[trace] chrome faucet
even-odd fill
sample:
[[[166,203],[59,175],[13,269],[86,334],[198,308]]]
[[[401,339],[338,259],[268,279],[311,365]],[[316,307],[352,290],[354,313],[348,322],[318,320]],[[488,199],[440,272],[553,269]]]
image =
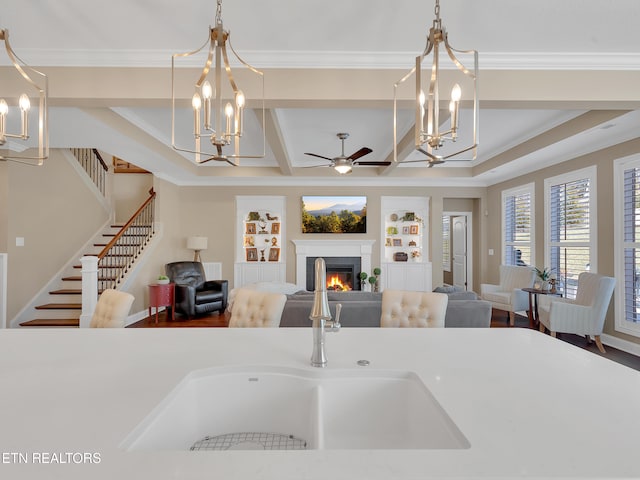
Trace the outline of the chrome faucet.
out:
[[[332,322],[332,317],[330,312],[326,287],[326,268],[324,258],[317,258],[315,261],[315,283],[314,300],[311,312],[309,317],[312,321],[313,339],[313,350],[311,360],[311,365],[315,367],[326,367],[327,361],[324,347],[326,331],[335,332],[339,331],[341,326],[339,320],[342,304],[336,304],[336,319]]]

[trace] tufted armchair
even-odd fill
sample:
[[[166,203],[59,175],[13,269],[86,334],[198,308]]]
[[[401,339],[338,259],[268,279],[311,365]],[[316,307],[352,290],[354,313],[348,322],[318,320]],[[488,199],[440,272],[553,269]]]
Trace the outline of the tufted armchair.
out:
[[[541,297],[539,303],[539,309],[540,331],[544,332],[545,327],[550,330],[551,335],[555,337],[557,332],[572,333],[589,337],[593,335],[600,353],[606,353],[600,338],[602,332],[608,306],[615,287],[615,278],[604,276],[594,273],[584,272],[579,275],[578,280],[577,292],[575,300],[555,297]]]
[[[223,313],[227,306],[228,280],[220,280],[206,281],[204,269],[200,262],[186,261],[169,263],[165,267],[166,273],[172,283],[175,283],[175,311],[184,314],[189,318],[198,315],[217,311]]]
[[[129,293],[112,289],[106,289],[101,294],[95,308],[90,324],[90,328],[123,328],[128,315],[134,300],[134,296]]]
[[[515,312],[529,309],[528,293],[523,291],[522,288],[532,288],[535,281],[535,270],[530,267],[524,266],[500,265],[500,285],[488,284],[481,284],[481,299],[491,302],[493,308],[509,312],[510,325],[513,326],[515,322]]]
[[[236,290],[231,317],[229,323],[229,327],[279,327],[281,317],[287,298],[285,294],[260,291],[252,289],[247,289],[241,288]]]
[[[407,291],[385,289],[382,293],[382,301],[380,327],[444,327],[448,300],[448,296],[443,293]]]

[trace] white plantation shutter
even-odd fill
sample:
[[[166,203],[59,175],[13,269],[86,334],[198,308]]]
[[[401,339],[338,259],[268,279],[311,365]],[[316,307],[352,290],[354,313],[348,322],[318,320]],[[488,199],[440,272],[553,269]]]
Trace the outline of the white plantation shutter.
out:
[[[624,240],[624,319],[636,323],[640,322],[640,276],[640,167],[624,170],[623,234]]]
[[[450,215],[443,215],[442,219],[443,223],[442,227],[443,231],[443,270],[448,272],[451,271],[451,247],[450,224]]]
[[[549,266],[558,279],[565,297],[576,298],[578,275],[586,271],[595,271],[594,265],[595,255],[595,231],[594,227],[595,209],[595,169],[582,171],[578,178],[564,181],[551,181],[548,185],[547,191],[548,203],[548,250],[547,255]]]
[[[503,258],[502,263],[506,265],[533,265],[534,240],[533,229],[534,222],[533,199],[533,183],[524,187],[503,191],[502,196],[503,248]]]

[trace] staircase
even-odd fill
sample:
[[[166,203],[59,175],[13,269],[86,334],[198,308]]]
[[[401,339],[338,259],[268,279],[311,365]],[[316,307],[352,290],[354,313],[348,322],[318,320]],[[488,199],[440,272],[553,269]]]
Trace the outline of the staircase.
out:
[[[49,302],[38,305],[34,308],[42,317],[20,323],[20,326],[31,327],[78,327],[82,305],[81,300],[82,296],[81,281],[82,283],[81,264],[73,265],[73,270],[59,280],[57,289],[49,291]],[[86,253],[86,255],[98,255],[108,244],[122,227],[122,225],[111,225],[93,245],[96,251]],[[106,254],[113,260],[119,260],[119,264],[125,264],[129,260],[133,260],[133,251],[129,254]],[[99,280],[101,285],[107,282],[116,280],[113,275],[99,274]],[[130,241],[134,245],[138,241],[133,235]],[[103,271],[108,270],[103,267]]]

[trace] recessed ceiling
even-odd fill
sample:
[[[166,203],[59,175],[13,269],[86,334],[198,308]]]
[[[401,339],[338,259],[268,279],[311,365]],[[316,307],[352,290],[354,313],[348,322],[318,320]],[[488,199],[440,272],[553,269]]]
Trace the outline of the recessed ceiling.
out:
[[[393,156],[393,82],[413,65],[415,56],[422,50],[433,16],[433,3],[415,0],[273,1],[226,0],[222,7],[222,17],[231,34],[232,44],[244,59],[265,70],[266,118],[247,115],[246,151],[259,150],[262,135],[268,139],[264,159],[243,160],[239,168],[215,161],[197,167],[191,158],[171,149],[170,75],[171,54],[196,49],[206,40],[208,28],[214,21],[216,1],[195,0],[178,5],[173,0],[112,0],[108,2],[43,0],[38,2],[15,2],[3,11],[1,28],[9,29],[13,48],[23,60],[50,73],[51,146],[55,148],[94,146],[178,183],[260,182],[287,183],[357,181],[427,184],[446,175],[450,180],[485,185],[639,136],[640,116],[633,111],[640,103],[637,86],[640,67],[640,1],[620,0],[606,4],[576,0],[545,0],[515,4],[510,0],[441,0],[441,16],[453,47],[480,51],[480,84],[479,147],[476,161],[462,156],[456,161],[428,170],[424,162],[408,163],[397,168],[355,167],[352,176],[340,177],[330,168],[304,168],[324,161],[304,154],[308,151],[331,158],[341,154],[337,132],[349,132],[344,148],[347,155],[366,145],[373,150],[366,160],[389,161]],[[411,125],[413,112],[401,110],[398,119],[398,134],[403,137]],[[421,154],[404,149],[400,160],[420,160]],[[184,109],[177,114],[190,127],[190,110]],[[180,131],[176,137],[189,144],[188,133]],[[591,112],[620,110],[608,117]],[[78,67],[74,72],[57,67]]]

